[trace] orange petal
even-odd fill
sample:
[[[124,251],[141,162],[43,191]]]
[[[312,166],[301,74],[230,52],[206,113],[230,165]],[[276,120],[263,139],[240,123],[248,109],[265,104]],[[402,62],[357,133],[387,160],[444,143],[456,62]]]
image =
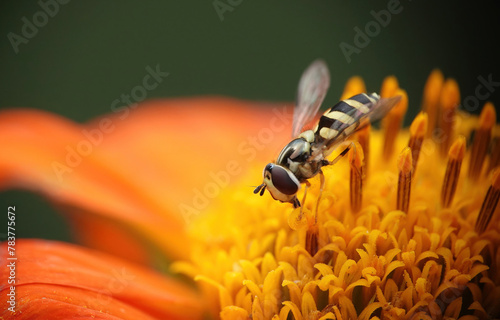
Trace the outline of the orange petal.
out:
[[[156,319],[145,313],[144,313],[132,306],[126,304],[109,296],[105,296],[105,301],[101,301],[96,298],[103,298],[94,292],[77,288],[69,288],[64,286],[40,284],[34,284],[26,286],[19,286],[15,289],[17,304],[14,308],[14,312],[9,310],[10,305],[3,306],[0,316],[1,319],[25,320],[32,319],[100,319],[106,320],[129,319]],[[4,296],[9,293],[9,289],[5,289],[0,292]],[[2,305],[6,303],[2,301]]]
[[[7,310],[10,306],[5,298],[0,302],[3,312],[2,316],[18,319],[31,319],[33,315],[43,316],[42,312],[48,312],[47,318],[55,318],[52,312],[64,318],[69,317],[77,312],[87,316],[95,315],[103,319],[117,319],[112,316],[122,319],[144,318],[143,315],[154,318],[193,319],[202,318],[203,306],[201,300],[195,293],[183,285],[145,268],[132,263],[103,254],[99,252],[64,243],[39,240],[18,240],[15,246],[16,260],[7,260],[7,242],[2,242],[1,247],[2,261],[14,264],[16,282],[15,287],[16,296],[15,317]],[[4,298],[11,291],[10,284],[3,281],[0,290]],[[1,279],[8,279],[11,268],[3,267],[0,272]]]
[[[189,251],[189,242],[183,230],[184,220],[203,211],[217,195],[217,191],[237,180],[252,161],[269,161],[289,136],[291,125],[291,112],[287,111],[285,104],[267,105],[239,101],[216,97],[151,101],[97,119],[86,125],[79,125],[54,115],[40,111],[20,109],[0,112],[0,142],[2,149],[0,156],[0,188],[23,187],[45,194],[64,210],[79,216],[80,222],[88,216],[90,221],[99,221],[99,234],[93,227],[93,223],[74,223],[78,234],[93,234],[84,238],[85,243],[130,258],[140,259],[140,250],[129,250],[123,243],[133,244],[138,239],[145,239],[138,248],[158,250],[172,258],[184,257]],[[116,239],[109,236],[109,232],[122,235]]]

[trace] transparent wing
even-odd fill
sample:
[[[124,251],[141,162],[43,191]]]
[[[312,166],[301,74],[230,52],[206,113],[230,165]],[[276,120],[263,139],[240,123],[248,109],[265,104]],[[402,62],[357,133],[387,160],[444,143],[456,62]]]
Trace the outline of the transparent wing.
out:
[[[380,98],[378,102],[374,104],[374,105],[371,109],[371,110],[368,114],[369,119],[371,124],[378,121],[385,117],[390,110],[400,101],[402,97],[400,96],[394,96],[396,97],[386,98]],[[362,129],[361,125],[358,129]]]
[[[357,108],[353,109],[349,112],[342,112],[342,105],[338,105],[339,109],[334,107],[328,113],[336,112],[335,120],[331,120],[331,124],[328,128],[332,130],[330,138],[326,139],[315,148],[315,152],[313,152],[313,157],[316,157],[319,153],[323,153],[323,156],[326,156],[332,152],[336,146],[344,141],[344,140],[357,131],[360,130],[370,123],[376,122],[380,120],[401,100],[401,96],[395,96],[397,97],[385,98],[381,98],[377,101],[358,105]],[[343,102],[347,102],[351,99],[347,99]]]
[[[296,105],[294,111],[292,137],[295,137],[300,134],[303,127],[315,117],[323,101],[330,84],[330,77],[327,65],[323,60],[315,60],[304,72],[300,80],[298,88]]]

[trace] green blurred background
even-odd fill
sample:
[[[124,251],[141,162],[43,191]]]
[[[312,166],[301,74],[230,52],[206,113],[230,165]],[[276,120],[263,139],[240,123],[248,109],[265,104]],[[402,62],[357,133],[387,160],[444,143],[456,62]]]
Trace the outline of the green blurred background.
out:
[[[261,1],[239,0],[178,1],[130,0],[100,1],[64,0],[65,4],[50,0],[37,1],[2,1],[0,5],[0,65],[0,108],[29,107],[51,111],[78,122],[83,122],[111,111],[111,102],[142,82],[146,67],[160,65],[160,69],[171,74],[155,89],[148,92],[147,98],[210,95],[223,95],[252,100],[293,101],[300,74],[311,61],[319,57],[326,60],[332,72],[332,83],[325,105],[331,105],[337,101],[346,80],[353,75],[362,75],[369,91],[379,91],[381,81],[387,75],[396,74],[402,87],[407,89],[410,100],[409,118],[418,112],[424,83],[431,69],[439,67],[447,77],[453,77],[459,82],[462,98],[475,94],[479,76],[500,81],[498,38],[499,33],[497,5],[493,1],[477,3],[450,1]],[[1,227],[6,226],[7,206],[17,205],[17,236],[68,240],[72,239],[62,219],[42,197],[20,190],[8,190],[0,193]],[[401,12],[390,15],[390,22],[369,38],[369,43],[357,53],[351,54],[349,64],[340,47],[342,42],[354,46],[355,26],[362,30],[375,19],[371,12],[385,10],[394,5]],[[26,37],[22,32],[27,20],[31,23],[39,18],[36,34]],[[58,11],[44,22],[42,12],[45,5],[53,12]],[[494,90],[489,99],[500,106],[500,94]],[[0,238],[5,240],[5,231],[0,229]],[[12,41],[24,41],[13,46]]]

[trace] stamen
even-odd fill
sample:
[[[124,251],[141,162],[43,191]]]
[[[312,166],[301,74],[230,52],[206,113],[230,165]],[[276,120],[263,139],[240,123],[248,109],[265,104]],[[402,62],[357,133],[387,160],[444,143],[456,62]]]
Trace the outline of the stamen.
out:
[[[421,148],[426,132],[427,132],[428,118],[427,114],[424,112],[422,112],[416,116],[410,127],[410,138],[408,144],[408,148],[409,146],[412,151],[413,174],[415,172],[418,161]]]
[[[435,69],[430,74],[425,85],[424,92],[422,109],[428,114],[428,124],[427,137],[432,137],[434,130],[436,127],[436,121],[438,114],[438,105],[441,92],[444,80],[444,77],[440,70]]]
[[[364,82],[362,78],[358,76],[354,76],[350,78],[349,78],[344,88],[344,90],[341,96],[341,100],[347,99],[357,94],[366,92],[366,88]]]
[[[381,88],[380,96],[383,98],[388,98],[396,96],[396,92],[399,88],[399,84],[397,78],[394,76],[387,76],[383,81]]]
[[[493,145],[492,152],[489,164],[488,172],[490,172],[495,168],[500,165],[500,137],[499,139],[498,137],[494,139]]]
[[[363,151],[360,145],[356,141],[355,147],[351,149],[349,153],[350,173],[350,199],[351,209],[353,213],[357,213],[360,209],[362,205],[362,191],[364,170],[363,157],[364,159]]]
[[[476,130],[471,150],[471,156],[469,170],[469,178],[476,180],[480,175],[484,160],[486,156],[491,138],[491,133],[492,129],[496,122],[496,113],[493,104],[488,102],[485,105],[480,115],[479,124],[479,128]]]
[[[383,154],[386,159],[389,158],[393,151],[395,140],[401,127],[402,122],[408,106],[408,97],[406,91],[401,89],[397,89],[394,95],[400,95],[401,99],[391,111],[387,115],[383,120],[382,124],[384,128],[384,143]]]
[[[465,137],[459,136],[455,141],[451,147],[449,151],[449,157],[445,175],[443,180],[443,184],[441,194],[441,201],[442,207],[446,208],[450,206],[453,200],[459,179],[462,162],[465,154],[466,144]]]
[[[399,210],[408,213],[410,198],[411,185],[412,173],[412,159],[411,150],[409,147],[405,147],[399,156],[397,163],[399,171],[398,183],[397,198],[397,210]]]
[[[457,82],[453,79],[447,79],[443,86],[440,97],[440,107],[441,105],[439,120],[439,131],[437,137],[436,137],[441,146],[441,155],[445,157],[453,140],[453,139],[456,110],[460,100],[460,94]]]
[[[363,164],[364,170],[364,174],[362,178],[365,179],[366,175],[368,174],[369,158],[370,146],[369,148],[370,139],[371,125],[368,123],[365,127],[357,132],[356,136],[357,140],[363,151],[364,159],[364,166]]]
[[[309,227],[306,233],[306,237],[305,248],[313,258],[316,253],[317,253],[319,249],[318,238],[318,228],[317,224],[316,224],[309,226]]]
[[[475,227],[476,233],[480,234],[485,231],[495,211],[497,205],[500,198],[500,170],[496,170],[493,174],[492,184],[488,190],[486,196],[484,200],[477,219]]]

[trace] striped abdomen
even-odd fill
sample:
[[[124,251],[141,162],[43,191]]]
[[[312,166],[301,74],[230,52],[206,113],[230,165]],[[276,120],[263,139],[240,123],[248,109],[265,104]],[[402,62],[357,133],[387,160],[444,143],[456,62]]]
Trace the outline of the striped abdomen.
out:
[[[316,143],[320,143],[324,142],[328,145],[334,144],[335,141],[341,141],[359,128],[361,122],[368,119],[370,113],[377,104],[380,98],[377,93],[367,94],[363,93],[341,101],[336,104],[322,115],[315,129],[314,130],[316,139]]]

